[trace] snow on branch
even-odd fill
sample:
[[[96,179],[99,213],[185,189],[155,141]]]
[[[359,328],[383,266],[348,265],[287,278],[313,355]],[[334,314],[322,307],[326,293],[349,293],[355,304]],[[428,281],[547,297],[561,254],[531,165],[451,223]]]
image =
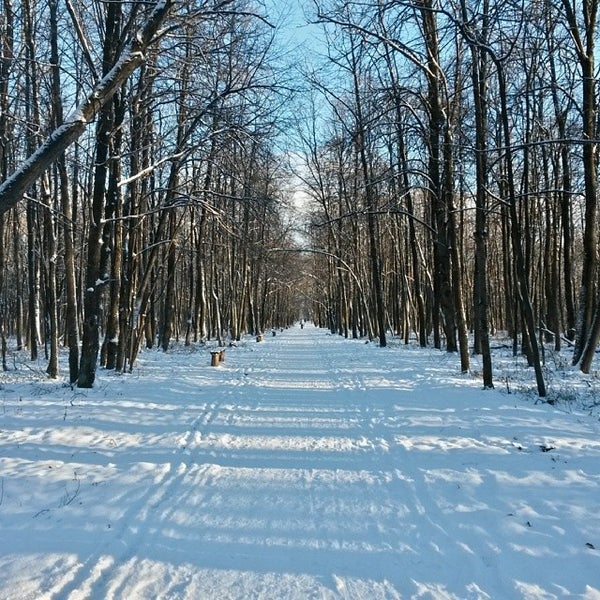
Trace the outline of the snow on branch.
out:
[[[158,0],[150,14],[112,68],[94,87],[90,93],[70,116],[66,118],[64,123],[54,130],[37,150],[15,171],[0,185],[0,214],[5,213],[19,202],[29,187],[60,157],[63,152],[83,134],[87,126],[135,70],[144,63],[146,50],[160,35],[160,28],[174,4],[174,0]]]

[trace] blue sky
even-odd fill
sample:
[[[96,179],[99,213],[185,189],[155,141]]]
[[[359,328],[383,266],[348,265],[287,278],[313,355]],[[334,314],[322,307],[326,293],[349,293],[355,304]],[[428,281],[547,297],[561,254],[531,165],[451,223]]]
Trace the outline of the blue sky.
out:
[[[276,25],[280,27],[283,33],[282,40],[285,44],[292,47],[295,45],[302,45],[305,51],[309,51],[318,47],[320,43],[320,34],[321,30],[318,25],[312,25],[307,23],[307,17],[314,13],[314,6],[312,2],[302,2],[299,0],[267,0],[266,5],[269,19]]]

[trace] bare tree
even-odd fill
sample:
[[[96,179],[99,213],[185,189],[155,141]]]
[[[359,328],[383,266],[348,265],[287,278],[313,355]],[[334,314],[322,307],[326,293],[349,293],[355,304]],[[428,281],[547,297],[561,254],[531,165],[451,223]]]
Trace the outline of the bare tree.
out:
[[[580,363],[580,367],[583,372],[588,372],[600,337],[600,310],[594,317],[595,289],[597,282],[597,245],[598,225],[597,221],[598,203],[598,174],[597,116],[595,57],[595,44],[599,2],[595,0],[583,0],[581,7],[581,21],[576,13],[574,4],[568,0],[562,0],[563,9],[580,64],[582,85],[582,103],[583,161],[585,189],[585,228],[583,240],[583,268],[579,298],[577,332],[573,364]]]
[[[471,51],[471,68],[472,90],[475,109],[475,139],[476,199],[475,250],[475,284],[474,288],[476,344],[482,355],[483,384],[485,388],[493,388],[493,372],[490,346],[488,288],[488,215],[489,208],[488,193],[488,150],[487,146],[488,128],[488,96],[487,92],[489,63],[488,56],[474,40],[472,36],[465,36]],[[489,32],[489,2],[485,1],[482,7],[481,31],[474,37],[482,43],[487,43]],[[470,21],[466,4],[466,0],[461,0],[461,17],[464,24]]]

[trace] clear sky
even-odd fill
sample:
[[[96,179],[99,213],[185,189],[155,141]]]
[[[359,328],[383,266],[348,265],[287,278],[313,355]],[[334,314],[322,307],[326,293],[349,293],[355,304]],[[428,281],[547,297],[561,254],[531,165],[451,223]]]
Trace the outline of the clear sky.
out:
[[[289,0],[266,0],[266,7],[269,20],[281,30],[281,42],[287,47],[292,48],[301,47],[297,49],[302,55],[309,54],[313,50],[317,50],[322,43],[322,38],[320,26],[309,23],[315,12],[313,1]]]

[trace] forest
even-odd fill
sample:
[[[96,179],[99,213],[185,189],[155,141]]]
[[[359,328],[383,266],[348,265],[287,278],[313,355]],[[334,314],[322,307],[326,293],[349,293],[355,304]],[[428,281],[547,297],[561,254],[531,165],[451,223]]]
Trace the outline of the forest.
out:
[[[375,341],[384,348],[390,338],[455,352],[457,368],[469,373],[472,353],[482,355],[482,386],[494,387],[491,341],[498,334],[527,359],[539,396],[546,396],[545,353],[570,348],[574,367],[591,374],[600,335],[600,289],[598,279],[598,115],[596,53],[598,0],[411,0],[369,1],[315,0],[300,6],[245,0],[156,1],[0,0],[0,330],[3,370],[12,369],[10,356],[25,349],[32,361],[46,360],[48,377],[59,378],[59,354],[68,353],[68,381],[82,388],[93,386],[98,368],[129,372],[143,347],[168,351],[171,344],[229,343],[307,318],[341,336]],[[311,33],[301,40],[298,11]]]

